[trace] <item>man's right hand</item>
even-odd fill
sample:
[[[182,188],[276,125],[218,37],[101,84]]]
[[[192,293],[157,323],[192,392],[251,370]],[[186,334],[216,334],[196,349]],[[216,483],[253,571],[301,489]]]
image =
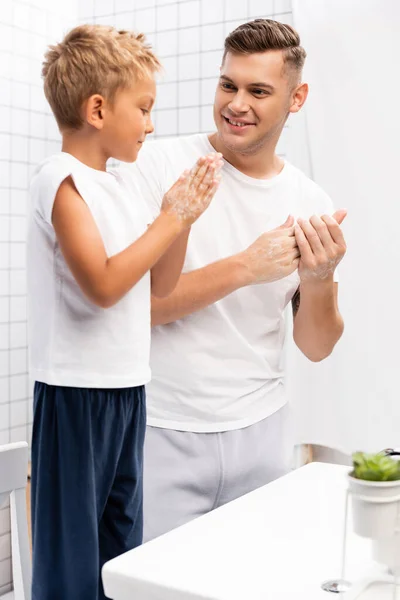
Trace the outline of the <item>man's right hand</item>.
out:
[[[199,159],[192,169],[185,171],[165,195],[161,207],[161,212],[174,216],[184,228],[190,227],[199,217],[209,205],[218,187],[220,180],[220,173],[223,163],[221,154],[213,152]]]
[[[279,280],[293,273],[298,267],[300,254],[297,245],[294,232],[294,216],[289,216],[285,222],[280,226],[263,234],[258,238],[244,251],[239,254],[242,263],[245,267],[246,273],[246,285],[267,283]]]

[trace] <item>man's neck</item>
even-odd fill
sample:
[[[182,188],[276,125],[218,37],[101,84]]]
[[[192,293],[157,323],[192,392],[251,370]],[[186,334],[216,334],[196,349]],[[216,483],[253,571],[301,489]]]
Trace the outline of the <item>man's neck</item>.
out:
[[[269,179],[274,177],[280,173],[284,165],[284,161],[275,154],[275,143],[269,147],[267,145],[252,154],[244,154],[232,151],[224,145],[219,135],[216,132],[208,136],[209,141],[216,151],[221,152],[224,158],[228,162],[234,167],[247,176],[258,179]]]

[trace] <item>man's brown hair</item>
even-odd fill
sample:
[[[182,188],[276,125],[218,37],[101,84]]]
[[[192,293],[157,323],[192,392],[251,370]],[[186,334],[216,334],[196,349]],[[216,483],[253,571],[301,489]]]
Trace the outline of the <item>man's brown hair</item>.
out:
[[[44,91],[60,129],[79,129],[83,124],[81,112],[82,103],[94,94],[101,94],[111,105],[118,89],[128,88],[134,81],[148,77],[160,69],[160,63],[145,40],[144,35],[126,31],[118,31],[113,27],[98,25],[83,25],[75,28],[68,33],[61,43],[49,47],[43,63],[42,74],[44,81]]]
[[[299,78],[306,58],[306,53],[300,44],[300,38],[298,33],[289,25],[270,19],[255,19],[257,20],[242,24],[229,34],[225,41],[223,60],[224,61],[227,53],[238,54],[247,54],[260,53],[272,50],[282,50],[284,63],[286,68],[290,67],[296,72],[297,78]]]

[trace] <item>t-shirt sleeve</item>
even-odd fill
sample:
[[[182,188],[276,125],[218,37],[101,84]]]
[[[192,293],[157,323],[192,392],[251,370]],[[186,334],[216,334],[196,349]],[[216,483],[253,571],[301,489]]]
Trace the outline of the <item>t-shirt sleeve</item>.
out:
[[[55,198],[58,190],[63,181],[72,174],[72,166],[68,161],[52,159],[45,164],[40,166],[34,174],[32,180],[30,188],[30,193],[32,201],[32,208],[36,214],[40,216],[46,223],[52,225],[52,215]]]
[[[154,220],[159,215],[163,197],[166,192],[166,161],[162,149],[159,148],[157,142],[145,142],[139,154],[137,161],[130,167],[144,200]]]

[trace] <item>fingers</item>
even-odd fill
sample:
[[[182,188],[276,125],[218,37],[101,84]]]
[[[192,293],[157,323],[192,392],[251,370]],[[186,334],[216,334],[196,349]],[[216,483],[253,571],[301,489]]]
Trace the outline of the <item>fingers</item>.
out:
[[[343,221],[347,215],[347,210],[345,209],[340,209],[333,214],[333,219],[340,225]]]
[[[299,247],[298,248],[297,244],[293,251],[292,256],[292,260],[295,260],[296,258],[300,258],[301,255]]]
[[[299,248],[297,246],[291,250],[287,255],[285,260],[287,263],[289,265],[301,256]]]
[[[304,219],[299,218],[297,222],[305,237],[308,243],[312,253],[316,256],[320,256],[324,254],[324,248],[321,240],[317,231],[311,223],[311,222]],[[304,240],[301,236],[302,243],[304,244]]]
[[[314,227],[325,250],[332,249],[334,243],[328,228],[326,224],[319,216],[313,215],[310,219],[310,224]]]
[[[334,242],[341,246],[345,246],[345,242],[343,234],[337,221],[332,217],[328,215],[323,215],[321,218],[325,223]]]
[[[204,203],[207,205],[210,203],[218,188],[221,180],[221,176],[220,175],[215,178],[214,179],[211,185],[208,189],[205,195],[204,199]]]
[[[211,163],[201,182],[197,186],[197,190],[194,183],[193,187],[192,185],[192,189],[195,193],[202,194],[207,194],[210,188],[215,180],[219,182],[221,178],[220,170],[223,163],[215,162]]]
[[[284,223],[278,227],[276,228],[279,229],[284,229],[288,228],[293,227],[294,223],[294,217],[291,215],[289,215]]]
[[[295,237],[300,254],[302,258],[306,261],[311,261],[313,257],[313,253],[307,238],[303,230],[300,225],[295,225]]]
[[[212,153],[200,158],[191,170],[191,180],[189,183],[190,187],[199,188],[203,182],[207,188],[209,186],[215,174],[217,174],[223,165],[222,159],[222,154],[218,153]],[[207,179],[205,180],[206,175]]]
[[[193,185],[193,184],[197,186],[203,179],[208,169],[210,163],[207,157],[200,157],[196,163],[190,171],[189,178],[189,185]]]

